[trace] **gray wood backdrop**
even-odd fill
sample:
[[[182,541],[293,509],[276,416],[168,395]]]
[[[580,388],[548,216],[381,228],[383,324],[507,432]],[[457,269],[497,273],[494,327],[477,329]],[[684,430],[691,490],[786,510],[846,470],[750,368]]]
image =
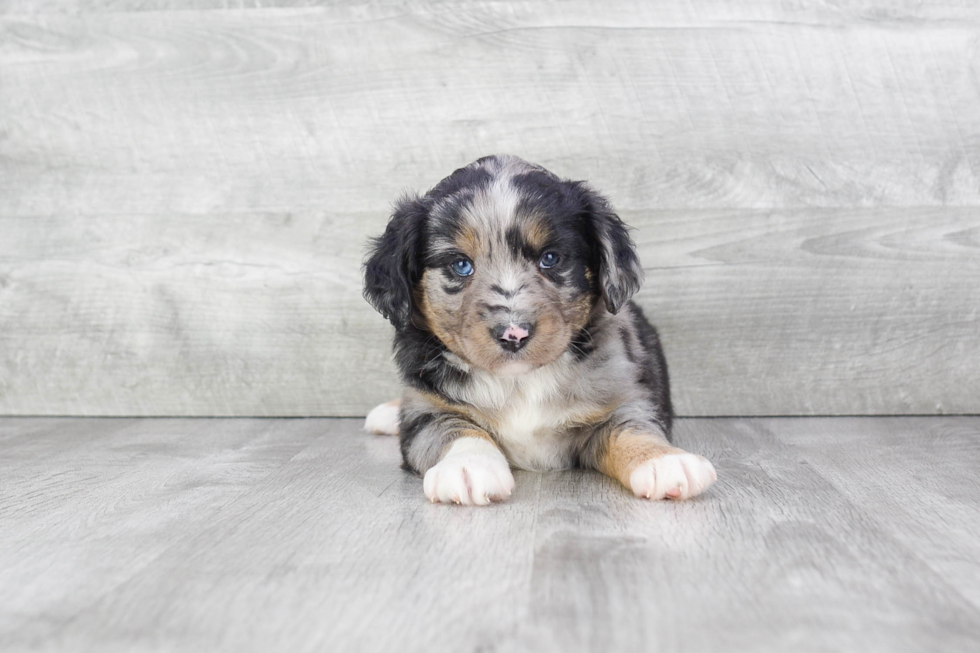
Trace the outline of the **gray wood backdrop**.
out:
[[[389,327],[361,298],[359,269],[365,238],[384,229],[391,201],[406,189],[424,189],[455,168],[489,152],[513,152],[572,178],[590,179],[634,226],[649,280],[639,296],[663,332],[679,411],[683,415],[980,413],[980,3],[953,0],[769,1],[317,2],[278,0],[0,0],[0,414],[157,415],[357,415],[398,392],[389,356]]]

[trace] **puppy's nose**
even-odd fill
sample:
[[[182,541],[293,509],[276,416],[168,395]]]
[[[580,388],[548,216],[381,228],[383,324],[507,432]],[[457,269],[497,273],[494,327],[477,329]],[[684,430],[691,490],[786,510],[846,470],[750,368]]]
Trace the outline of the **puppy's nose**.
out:
[[[504,349],[511,352],[516,352],[525,346],[531,338],[534,326],[529,323],[521,323],[517,324],[512,322],[511,323],[498,325],[492,331],[499,345]]]

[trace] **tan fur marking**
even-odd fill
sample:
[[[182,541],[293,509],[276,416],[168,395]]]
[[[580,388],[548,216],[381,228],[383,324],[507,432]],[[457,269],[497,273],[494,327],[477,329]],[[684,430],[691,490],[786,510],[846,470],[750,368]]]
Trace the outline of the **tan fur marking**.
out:
[[[570,420],[571,423],[587,426],[592,426],[600,424],[606,421],[619,405],[612,405],[598,407],[579,413],[573,414]]]
[[[443,459],[456,441],[456,439],[467,437],[481,438],[486,440],[499,450],[499,446],[487,432],[482,429],[476,428],[471,429],[464,429],[457,431],[457,438],[448,443],[439,454],[439,462]]]
[[[481,241],[478,231],[471,226],[465,226],[458,235],[455,242],[458,248],[469,256],[475,258],[483,250]]]
[[[564,335],[567,331],[566,325],[561,323],[555,313],[546,313],[541,316],[537,323],[535,337],[539,343],[551,343],[559,341],[559,336]],[[544,365],[554,360],[555,353],[550,347],[528,348],[528,361],[536,365]]]
[[[536,250],[540,250],[544,248],[547,243],[551,233],[545,221],[539,218],[530,218],[524,223],[522,231],[525,240],[529,246]]]
[[[451,403],[437,395],[420,390],[416,390],[417,393],[434,406],[445,412],[456,414],[491,430],[498,430],[498,421],[485,413],[477,410],[469,406]],[[488,434],[485,436],[492,440],[492,436]]]
[[[633,470],[641,464],[651,459],[661,457],[669,454],[686,453],[670,445],[662,436],[652,433],[642,433],[627,428],[611,434],[605,453],[599,462],[599,467],[601,472],[621,482],[626,488],[630,488],[630,477]]]
[[[437,273],[432,270],[426,270],[419,284],[419,290],[416,294],[416,302],[419,306],[419,310],[425,319],[428,327],[440,340],[448,345],[451,349],[455,349],[454,345],[456,339],[452,330],[445,327],[452,324],[452,314],[446,308],[431,303],[430,298],[433,293],[430,290],[430,284],[438,284],[438,280],[433,280]]]
[[[574,302],[566,313],[566,320],[572,328],[572,332],[576,333],[587,324],[591,313],[594,307],[594,298],[588,295],[584,295]]]

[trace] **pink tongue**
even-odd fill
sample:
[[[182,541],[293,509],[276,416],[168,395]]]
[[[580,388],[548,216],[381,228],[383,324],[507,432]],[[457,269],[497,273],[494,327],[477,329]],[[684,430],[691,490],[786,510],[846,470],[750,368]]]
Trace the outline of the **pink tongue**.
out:
[[[509,340],[514,340],[518,341],[522,340],[528,336],[528,331],[525,329],[516,325],[510,324],[503,334],[503,338]]]

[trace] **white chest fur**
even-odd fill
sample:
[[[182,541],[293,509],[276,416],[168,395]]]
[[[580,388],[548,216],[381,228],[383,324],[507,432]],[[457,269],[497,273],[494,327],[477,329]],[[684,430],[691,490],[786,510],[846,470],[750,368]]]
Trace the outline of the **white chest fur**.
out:
[[[557,414],[548,406],[520,400],[516,400],[499,417],[496,438],[511,464],[516,468],[538,470],[564,469],[573,466],[572,441],[565,429],[566,422],[563,415]]]
[[[477,372],[467,392],[469,401],[480,408],[486,416],[493,435],[511,463],[516,468],[538,470],[564,469],[573,466],[575,442],[569,430],[580,419],[582,414],[594,409],[590,401],[579,392],[580,380],[574,367],[562,359],[550,365],[530,373],[513,377],[503,377]]]

